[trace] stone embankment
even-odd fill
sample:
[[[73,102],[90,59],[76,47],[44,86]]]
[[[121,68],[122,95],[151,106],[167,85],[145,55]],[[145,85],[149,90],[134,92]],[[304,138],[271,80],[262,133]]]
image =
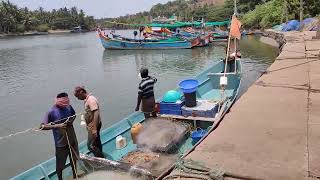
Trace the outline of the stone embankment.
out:
[[[216,130],[212,133],[190,154],[186,158],[191,159],[205,163],[209,167],[219,167],[229,172],[262,179],[283,180],[315,180],[320,178],[320,61],[319,57],[320,49],[320,39],[313,39],[315,32],[299,32],[277,33],[269,30],[268,36],[276,39],[283,46],[280,54],[264,75],[260,77],[234,105]]]

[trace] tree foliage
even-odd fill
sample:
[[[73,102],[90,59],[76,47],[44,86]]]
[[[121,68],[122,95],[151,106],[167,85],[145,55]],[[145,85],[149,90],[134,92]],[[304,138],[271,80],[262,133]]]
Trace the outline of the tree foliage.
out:
[[[177,0],[175,1],[170,1],[164,4],[157,4],[153,6],[149,12],[138,13],[134,15],[128,15],[117,18],[102,19],[98,21],[104,26],[109,27],[115,26],[113,24],[103,23],[103,20],[113,21],[117,22],[126,23],[149,23],[151,18],[161,16],[168,17],[174,14],[178,17],[179,20],[184,21],[201,20],[203,17],[205,21],[223,21],[227,19],[230,19],[234,11],[234,0],[225,0],[224,5],[206,4],[202,4],[197,0]],[[240,14],[244,14],[250,11],[254,10],[257,5],[261,5],[269,0],[237,0],[238,10]]]
[[[286,19],[284,11],[285,10],[284,3],[285,0],[272,0],[262,4],[257,5],[255,9],[250,11],[244,15],[242,19],[245,26],[250,27],[270,27],[281,23]],[[314,17],[320,14],[320,1],[316,0],[304,0],[304,18],[310,17]],[[300,0],[287,0],[287,9],[288,15],[287,19],[291,20],[292,19],[299,19],[300,5]]]
[[[72,27],[81,25],[87,29],[92,29],[95,25],[95,19],[91,16],[86,16],[83,10],[78,10],[75,6],[70,9],[65,7],[58,10],[54,9],[50,11],[45,11],[41,6],[39,9],[32,11],[25,7],[20,9],[17,5],[13,4],[9,1],[0,1],[0,32],[6,32],[4,33],[14,32],[35,31],[33,30],[42,31],[47,31],[50,29],[71,29]]]
[[[269,27],[280,23],[282,16],[283,7],[282,4],[280,0],[273,0],[264,4],[258,5],[257,5],[255,9],[245,14],[242,19],[244,25],[248,27]]]

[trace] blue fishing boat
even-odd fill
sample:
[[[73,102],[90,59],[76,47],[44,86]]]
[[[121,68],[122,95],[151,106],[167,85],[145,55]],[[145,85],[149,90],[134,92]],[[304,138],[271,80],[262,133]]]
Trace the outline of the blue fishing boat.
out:
[[[188,154],[210,133],[217,127],[223,117],[228,111],[237,98],[241,81],[241,73],[242,71],[240,59],[236,59],[233,72],[224,73],[226,68],[231,65],[229,63],[225,69],[225,61],[219,61],[214,65],[203,71],[192,80],[197,82],[197,87],[195,92],[197,103],[204,102],[214,103],[218,106],[209,111],[210,116],[204,112],[203,114],[198,111],[195,113],[185,108],[185,114],[176,113],[174,106],[163,112],[160,108],[160,113],[157,118],[145,119],[144,114],[140,112],[136,112],[123,119],[109,128],[102,130],[101,135],[101,139],[103,146],[103,151],[108,159],[94,158],[92,154],[87,148],[86,142],[79,143],[79,149],[83,162],[89,163],[94,162],[97,164],[108,166],[118,166],[120,161],[130,154],[136,152],[140,149],[139,145],[133,143],[132,132],[132,128],[134,124],[139,123],[143,126],[149,122],[158,121],[166,121],[174,123],[182,123],[191,129],[182,132],[185,132],[179,137],[177,142],[170,144],[159,151],[166,151],[165,153],[178,154],[177,158]],[[12,178],[14,180],[57,179],[55,169],[55,158],[52,158]],[[117,148],[117,140],[119,136],[126,138],[126,145],[121,148]],[[68,163],[64,172],[64,177],[70,177],[72,174],[70,163]],[[136,167],[135,164],[124,163],[127,165],[125,169]],[[176,92],[183,93],[183,89],[180,84],[180,88],[175,88]],[[161,109],[161,104],[165,100],[165,96],[158,100]],[[93,169],[85,168],[84,172],[89,173]],[[155,177],[159,177],[162,172],[156,174],[151,174]],[[178,159],[174,159],[169,165],[170,166],[175,163]],[[170,103],[165,106],[170,107]],[[153,139],[152,136],[147,138]],[[147,129],[147,125],[143,128]],[[79,164],[78,168],[82,168]]]
[[[191,44],[189,41],[177,38],[159,39],[142,39],[138,40],[126,38],[116,37],[118,38],[112,38],[105,35],[102,31],[98,30],[98,33],[102,44],[105,49],[126,50],[147,49],[186,49],[191,48]]]

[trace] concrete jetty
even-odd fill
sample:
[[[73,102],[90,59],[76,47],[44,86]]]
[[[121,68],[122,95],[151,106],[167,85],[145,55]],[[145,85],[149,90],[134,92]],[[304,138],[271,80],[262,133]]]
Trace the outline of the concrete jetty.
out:
[[[316,32],[289,32],[283,34],[286,42],[282,49],[281,53],[276,60],[268,69],[266,73],[258,79],[238,101],[234,105],[216,130],[212,133],[190,154],[186,158],[191,159],[205,163],[209,167],[213,167],[217,166],[229,172],[263,179],[284,180],[314,180],[320,177],[320,61],[319,57],[320,49],[320,40],[312,39]]]

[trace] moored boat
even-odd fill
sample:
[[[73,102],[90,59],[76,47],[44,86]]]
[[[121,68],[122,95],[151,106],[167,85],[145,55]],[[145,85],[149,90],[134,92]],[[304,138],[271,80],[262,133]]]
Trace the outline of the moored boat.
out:
[[[145,39],[137,40],[131,39],[131,40],[124,38],[111,38],[105,35],[104,34],[101,30],[98,30],[99,37],[104,48],[107,49],[127,50],[144,49],[187,49],[191,48],[191,44],[189,41],[181,39],[176,38],[160,39],[155,39],[151,40]]]
[[[133,153],[138,151],[140,148],[138,145],[133,143],[131,135],[132,124],[140,123],[144,126],[145,123],[150,122],[154,120],[167,121],[174,119],[177,121],[182,122],[193,129],[202,129],[206,133],[212,131],[217,125],[233,104],[238,94],[241,81],[241,64],[240,60],[236,60],[234,72],[225,73],[225,63],[221,61],[214,65],[203,71],[197,76],[194,79],[198,81],[198,86],[196,92],[196,97],[198,102],[204,102],[215,103],[218,108],[214,108],[216,113],[210,117],[189,115],[191,116],[184,115],[168,114],[163,113],[156,118],[147,121],[144,117],[143,113],[137,112],[132,114],[110,127],[101,132],[101,139],[103,146],[103,150],[108,160],[115,162],[121,161]],[[57,179],[55,169],[55,157],[28,170],[17,176],[12,178],[12,180]],[[171,148],[170,153],[173,154],[183,155],[196,146],[201,140],[195,144],[191,132],[187,131],[182,138],[179,138],[179,142],[173,143],[174,150]],[[116,139],[120,136],[125,137],[127,142],[125,147],[117,150],[116,143]],[[87,149],[86,142],[82,142],[79,146],[80,154],[92,155],[92,153]],[[64,176],[68,177],[72,175],[70,164],[69,163],[64,171]],[[221,77],[227,77],[227,82],[222,90],[220,84]],[[155,158],[160,157],[164,154],[158,152]],[[173,159],[169,165],[173,164],[178,159]],[[84,161],[88,162],[86,156],[82,155]],[[178,87],[175,91],[181,91]],[[102,162],[96,162],[101,166]],[[158,100],[162,102],[162,98]]]
[[[73,27],[73,29],[69,32],[72,33],[83,33],[88,32],[90,31],[86,29],[82,26],[76,26],[78,27]]]

